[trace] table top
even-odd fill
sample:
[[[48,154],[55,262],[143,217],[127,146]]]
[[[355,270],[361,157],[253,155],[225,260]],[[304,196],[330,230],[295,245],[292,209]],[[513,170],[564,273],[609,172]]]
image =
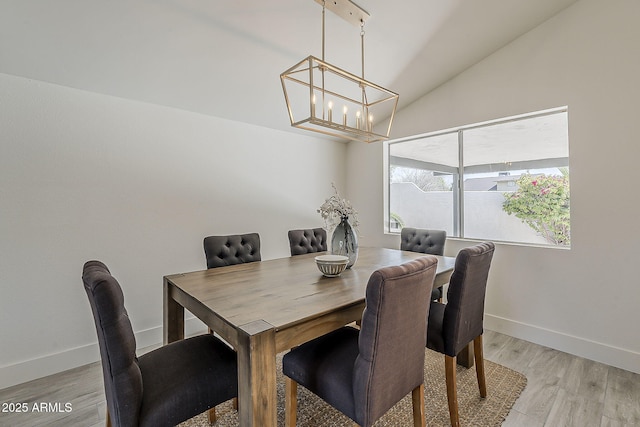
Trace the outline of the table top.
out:
[[[237,327],[261,320],[273,326],[276,331],[290,327],[326,313],[363,303],[368,280],[373,271],[382,267],[401,264],[420,257],[424,254],[393,249],[360,247],[357,263],[350,269],[345,270],[340,276],[332,278],[324,277],[316,266],[314,257],[327,252],[308,254],[166,276],[165,280],[205,306],[230,325]],[[454,266],[455,258],[438,257],[437,275],[445,274],[447,280]]]

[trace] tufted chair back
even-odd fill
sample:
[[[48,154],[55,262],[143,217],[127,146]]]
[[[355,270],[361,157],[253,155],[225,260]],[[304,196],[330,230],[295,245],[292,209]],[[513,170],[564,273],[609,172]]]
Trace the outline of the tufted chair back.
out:
[[[258,233],[251,233],[242,235],[210,236],[204,238],[204,250],[208,269],[213,268],[250,262],[261,261],[260,246],[260,238]]]
[[[401,250],[416,252],[434,255],[443,255],[446,238],[446,231],[442,230],[436,230],[409,228],[404,227],[401,231]]]
[[[90,261],[85,264],[82,277],[93,313],[97,332],[102,363],[108,411],[115,425],[130,426],[139,425],[139,414],[143,398],[143,384],[142,375],[136,355],[136,342],[131,323],[124,305],[124,297],[121,288],[116,279],[112,277],[106,265],[98,261]]]
[[[322,228],[315,228],[313,229],[309,229],[291,230],[288,232],[288,236],[290,244],[291,256],[309,253],[321,252],[327,250],[327,232]]]
[[[444,254],[444,248],[446,240],[446,231],[441,230],[418,229],[405,227],[401,231],[401,244],[400,249],[403,250],[441,256]],[[439,287],[431,290],[431,300],[436,300],[441,301],[443,296],[443,287]]]

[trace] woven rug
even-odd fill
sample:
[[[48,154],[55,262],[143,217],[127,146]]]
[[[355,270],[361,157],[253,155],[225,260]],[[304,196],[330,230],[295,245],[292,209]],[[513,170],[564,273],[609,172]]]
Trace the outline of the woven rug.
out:
[[[484,427],[500,426],[505,419],[513,405],[526,385],[527,380],[524,375],[498,364],[485,360],[485,371],[487,383],[487,399],[480,398],[476,377],[475,368],[467,369],[457,366],[457,385],[460,421],[463,426]],[[444,361],[444,356],[427,349],[425,353],[425,409],[427,426],[450,426],[446,392]],[[354,422],[302,387],[298,387],[297,426],[315,427],[324,426],[353,426]],[[405,427],[413,425],[412,414],[411,393],[397,404],[375,423],[375,427],[390,426]],[[218,420],[214,427],[227,427],[238,426],[237,413],[229,401],[218,406],[216,411]],[[277,359],[278,426],[284,426],[284,381],[281,369],[282,353]],[[210,427],[205,413],[181,424],[180,427]]]

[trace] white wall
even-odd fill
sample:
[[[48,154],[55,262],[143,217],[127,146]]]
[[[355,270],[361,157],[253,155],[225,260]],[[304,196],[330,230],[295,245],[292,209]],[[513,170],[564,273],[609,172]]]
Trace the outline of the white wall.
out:
[[[633,0],[581,0],[544,24],[516,40],[401,111],[394,122],[393,137],[401,137],[565,105],[569,108],[572,242],[571,251],[511,245],[498,245],[491,272],[486,305],[486,327],[541,344],[640,373],[640,338],[637,327],[640,322],[640,281],[635,260],[640,232],[637,164],[640,158],[638,103],[640,99],[640,57],[638,53],[640,2]],[[399,237],[383,234],[383,145],[348,144],[348,195],[360,212],[361,229],[367,243],[393,247],[399,246]],[[447,255],[455,255],[459,249],[474,242],[448,240],[446,248]]]
[[[107,264],[123,286],[128,310],[141,347],[161,342],[163,275],[205,268],[202,240],[205,235],[260,232],[264,259],[289,255],[287,229],[324,225],[316,209],[332,193],[331,182],[344,187],[346,144],[334,142],[87,92],[0,73],[0,337],[0,388],[97,360],[97,340],[90,308],[80,279],[83,262],[98,258]],[[190,326],[197,329],[203,325],[193,321]]]

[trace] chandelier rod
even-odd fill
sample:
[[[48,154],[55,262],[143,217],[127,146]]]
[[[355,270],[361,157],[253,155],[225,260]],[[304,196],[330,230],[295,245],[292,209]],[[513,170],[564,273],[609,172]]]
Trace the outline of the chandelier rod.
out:
[[[326,11],[325,5],[325,1],[323,0],[322,3],[322,60],[324,63],[325,59],[325,9]]]
[[[365,34],[364,27],[365,23],[364,20],[361,20],[361,34],[360,32],[361,40],[361,52],[362,72],[362,79],[365,80],[365,43],[364,38]]]
[[[322,61],[325,62],[325,17],[326,5],[324,0],[322,2]],[[321,67],[322,89],[322,117],[324,120],[325,114],[325,69]]]

